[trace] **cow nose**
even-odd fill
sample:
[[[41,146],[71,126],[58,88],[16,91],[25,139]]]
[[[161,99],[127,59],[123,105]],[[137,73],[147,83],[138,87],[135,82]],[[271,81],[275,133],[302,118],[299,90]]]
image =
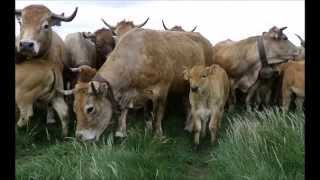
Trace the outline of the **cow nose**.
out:
[[[191,86],[191,91],[194,92],[198,91],[199,88],[196,86]]]
[[[88,114],[90,114],[94,112],[94,107],[91,105],[89,105],[85,107],[85,112]]]
[[[20,49],[23,50],[30,50],[28,51],[33,50],[34,46],[34,42],[24,41],[23,41],[19,43]]]

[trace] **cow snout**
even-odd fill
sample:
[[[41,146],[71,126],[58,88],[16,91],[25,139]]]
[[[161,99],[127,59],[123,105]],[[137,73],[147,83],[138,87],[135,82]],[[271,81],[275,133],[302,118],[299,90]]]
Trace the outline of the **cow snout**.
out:
[[[95,109],[93,105],[89,105],[85,106],[85,112],[88,114],[92,114],[95,110]]]
[[[95,133],[89,130],[79,130],[81,131],[76,131],[76,137],[78,140],[85,141],[93,141],[97,140],[96,137]]]
[[[193,92],[197,92],[199,88],[198,86],[191,86],[191,91]]]
[[[20,51],[24,51],[33,52],[34,50],[34,42],[26,41],[22,41],[19,43],[20,49]]]

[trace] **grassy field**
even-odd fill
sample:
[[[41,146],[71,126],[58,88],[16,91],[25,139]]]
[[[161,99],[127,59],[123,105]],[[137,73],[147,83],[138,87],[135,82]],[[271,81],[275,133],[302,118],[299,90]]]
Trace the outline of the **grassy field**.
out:
[[[16,133],[16,179],[81,179],[85,180],[92,179],[122,179],[139,180],[166,179],[188,180],[194,179],[201,180],[210,179],[227,180],[250,179],[254,180],[267,179],[300,180],[304,179],[304,112],[281,113],[276,107],[259,112],[238,110],[224,115],[218,143],[213,146],[209,144],[209,135],[201,141],[202,145],[198,152],[192,151],[192,136],[183,131],[183,115],[178,112],[167,112],[168,116],[163,120],[163,127],[166,138],[162,139],[156,139],[144,132],[144,124],[142,119],[129,120],[129,137],[121,142],[115,142],[110,132],[105,132],[100,142],[96,143],[81,143],[72,138],[64,140],[60,138],[60,127],[57,125],[46,128],[43,122],[35,120],[28,129],[19,129]]]

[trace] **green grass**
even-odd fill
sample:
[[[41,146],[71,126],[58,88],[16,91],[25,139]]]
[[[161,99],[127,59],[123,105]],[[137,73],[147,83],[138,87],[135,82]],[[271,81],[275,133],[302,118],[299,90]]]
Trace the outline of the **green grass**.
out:
[[[136,120],[130,118],[129,125],[129,137],[120,143],[115,143],[110,131],[105,133],[100,142],[96,143],[81,143],[72,138],[63,141],[60,136],[61,131],[59,125],[45,129],[44,123],[40,123],[40,119],[34,121],[29,129],[18,130],[16,134],[16,179],[107,179],[128,179],[132,180],[151,179],[179,179],[183,180],[200,179],[226,179],[230,180],[237,179],[286,179],[290,180],[299,179],[304,179],[304,112],[295,112],[284,114],[275,108],[265,110],[261,112],[251,111],[241,111],[225,114],[217,145],[209,145],[209,136],[201,140],[202,145],[199,152],[193,152],[192,147],[192,136],[183,131],[183,117],[181,113],[168,112],[168,116],[163,120],[163,127],[166,138],[159,140],[144,132],[144,124],[140,117]]]

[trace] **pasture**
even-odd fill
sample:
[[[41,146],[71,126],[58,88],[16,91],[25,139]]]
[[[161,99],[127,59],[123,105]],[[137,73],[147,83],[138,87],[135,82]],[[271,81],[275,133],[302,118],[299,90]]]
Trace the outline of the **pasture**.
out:
[[[192,136],[183,130],[184,115],[175,109],[176,104],[171,104],[163,123],[164,134],[167,136],[163,139],[156,139],[144,131],[144,124],[142,116],[132,116],[129,120],[128,130],[129,136],[122,142],[115,141],[110,130],[106,131],[98,143],[82,143],[71,137],[62,141],[60,134],[61,128],[59,123],[49,126],[45,125],[45,118],[37,116],[33,119],[29,127],[25,129],[18,129],[16,133],[16,179],[123,179],[138,180],[145,179],[179,179],[184,180],[201,179],[224,179],[228,180],[237,179],[286,179],[290,180],[299,179],[304,179],[304,113],[297,111],[286,113],[281,112],[278,108],[269,108],[262,111],[236,109],[230,113],[224,114],[217,145],[209,145],[209,133],[201,143],[200,151],[196,152],[192,149]],[[73,121],[70,125],[72,130],[70,135],[74,136]]]

